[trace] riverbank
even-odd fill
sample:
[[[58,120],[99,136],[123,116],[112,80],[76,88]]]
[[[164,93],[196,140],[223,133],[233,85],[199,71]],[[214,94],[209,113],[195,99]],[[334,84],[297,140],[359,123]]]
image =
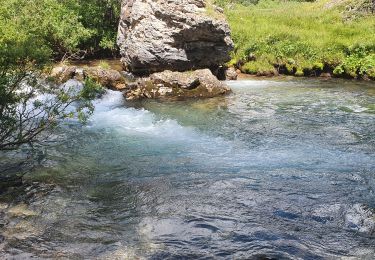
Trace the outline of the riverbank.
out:
[[[346,78],[375,79],[375,73],[375,16],[366,9],[359,8],[366,5],[360,1],[353,0],[343,1],[332,1],[322,0],[314,2],[262,1],[254,5],[229,4],[224,3],[226,16],[229,22],[236,47],[232,55],[232,61],[228,64],[239,69],[244,73],[270,76],[281,74],[300,76],[318,76],[322,74]]]
[[[64,63],[58,63],[54,64],[54,67],[59,66],[68,65],[66,66],[86,67],[100,67],[104,69],[111,69],[119,71],[123,71],[123,66],[119,58],[115,59],[108,58],[106,59],[88,59],[72,61],[68,61]]]
[[[231,55],[232,60],[226,64],[243,74],[271,77],[283,75],[301,77],[313,77],[375,80],[375,16],[372,12],[370,0],[344,0],[340,1],[322,0],[311,2],[279,1],[263,0],[244,5],[245,1],[234,1],[218,0],[214,3],[224,7],[224,13],[230,25],[235,48]],[[122,65],[118,60],[98,60],[79,61],[72,63],[87,66],[98,66],[122,71]]]
[[[301,76],[291,75],[275,73],[263,74],[255,74],[243,72],[237,68],[237,80],[249,80],[253,79],[256,80],[260,80],[264,79],[267,80],[271,79],[282,80],[290,80],[294,78],[313,78],[329,80],[338,78],[339,79],[343,79],[351,81],[373,81],[373,79],[367,78],[355,78],[345,77],[337,75],[332,75],[329,73],[311,74],[313,75]],[[90,59],[75,61],[69,61],[62,63],[55,63],[52,67],[71,66],[75,66],[79,68],[93,68],[97,67],[106,70],[112,70],[120,72],[124,70],[123,69],[120,59],[111,59]]]

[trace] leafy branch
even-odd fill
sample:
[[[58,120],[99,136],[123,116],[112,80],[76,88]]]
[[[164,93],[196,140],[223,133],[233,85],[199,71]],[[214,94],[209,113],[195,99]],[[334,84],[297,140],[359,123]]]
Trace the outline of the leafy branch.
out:
[[[94,108],[91,102],[95,97],[103,92],[102,87],[90,79],[86,79],[85,83],[80,89],[76,86],[72,87],[65,86],[61,87],[47,85],[44,81],[38,80],[38,76],[34,73],[8,72],[0,78],[0,150],[13,150],[18,148],[22,145],[27,144],[31,146],[35,143],[47,138],[46,133],[50,130],[57,126],[58,122],[62,121],[68,118],[77,118],[84,123],[87,119],[92,113]]]

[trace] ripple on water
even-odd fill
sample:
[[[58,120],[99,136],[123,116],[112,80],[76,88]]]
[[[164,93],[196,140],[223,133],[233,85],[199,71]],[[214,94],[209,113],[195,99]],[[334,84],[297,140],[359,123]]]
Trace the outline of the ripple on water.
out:
[[[96,110],[87,127],[80,127],[75,124],[61,128],[63,142],[51,148],[42,164],[27,176],[26,183],[53,183],[56,188],[40,193],[20,193],[21,205],[13,201],[0,209],[0,216],[6,216],[8,225],[0,226],[4,242],[0,245],[0,257],[18,257],[130,259],[242,259],[326,259],[343,257],[370,258],[375,255],[374,231],[375,171],[374,114],[369,112],[375,101],[375,93],[367,83],[347,83],[340,81],[297,80],[293,81],[230,81],[234,94],[216,99],[165,103],[146,101],[141,109],[125,103],[121,93],[110,91],[95,103]],[[34,214],[18,214],[22,208],[23,213],[37,212]]]

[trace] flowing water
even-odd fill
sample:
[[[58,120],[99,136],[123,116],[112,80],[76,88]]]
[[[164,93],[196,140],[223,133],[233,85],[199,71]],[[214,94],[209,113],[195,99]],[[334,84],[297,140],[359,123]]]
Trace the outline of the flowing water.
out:
[[[348,257],[374,259],[375,255],[375,129],[375,87],[373,83],[362,83],[350,81],[293,79],[280,81],[248,80],[227,83],[234,89],[232,95],[207,100],[171,102],[146,101],[141,104],[127,104],[119,93],[110,91],[96,102],[96,112],[85,127],[73,122],[61,127],[58,141],[43,154],[39,166],[25,176],[25,182],[30,183],[19,195],[18,203],[0,204],[4,221],[0,228],[0,258],[23,258],[118,259],[330,259]]]

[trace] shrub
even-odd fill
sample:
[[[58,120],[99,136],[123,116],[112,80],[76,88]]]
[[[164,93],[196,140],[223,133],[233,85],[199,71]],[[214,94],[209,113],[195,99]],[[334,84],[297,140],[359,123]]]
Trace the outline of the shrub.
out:
[[[324,67],[324,64],[321,62],[317,62],[313,64],[312,69],[316,71],[323,71]]]
[[[41,136],[57,125],[60,120],[75,116],[82,120],[92,113],[93,109],[91,101],[98,88],[88,84],[78,94],[76,89],[70,90],[62,88],[48,86],[41,78],[40,72],[49,61],[54,49],[53,39],[48,39],[47,35],[53,35],[54,39],[66,36],[59,45],[71,50],[76,48],[77,38],[65,29],[66,24],[63,20],[61,24],[54,18],[44,17],[48,10],[38,10],[35,1],[10,0],[1,2],[4,4],[0,6],[0,113],[0,150],[16,149],[22,145],[27,144],[32,145],[45,138],[40,139]],[[54,0],[41,0],[40,4],[50,4],[56,8]],[[72,110],[67,108],[73,103],[77,103],[76,109]],[[52,23],[48,26],[41,23],[44,19]],[[81,26],[78,30],[84,30]],[[14,8],[19,6],[19,10]],[[76,32],[76,28],[71,31]]]
[[[363,58],[360,63],[359,74],[360,76],[364,76],[366,75],[370,77],[371,78],[375,78],[375,54],[371,54]]]
[[[83,1],[75,0],[0,0],[0,18],[3,22],[0,31],[7,30],[6,26],[11,25],[15,29],[15,33],[26,31],[33,37],[33,41],[38,41],[43,47],[48,48],[56,59],[65,59],[70,58],[74,59],[81,58],[88,55],[94,55],[98,53],[109,53],[113,56],[117,50],[116,42],[117,28],[121,5],[119,0],[87,0]]]

